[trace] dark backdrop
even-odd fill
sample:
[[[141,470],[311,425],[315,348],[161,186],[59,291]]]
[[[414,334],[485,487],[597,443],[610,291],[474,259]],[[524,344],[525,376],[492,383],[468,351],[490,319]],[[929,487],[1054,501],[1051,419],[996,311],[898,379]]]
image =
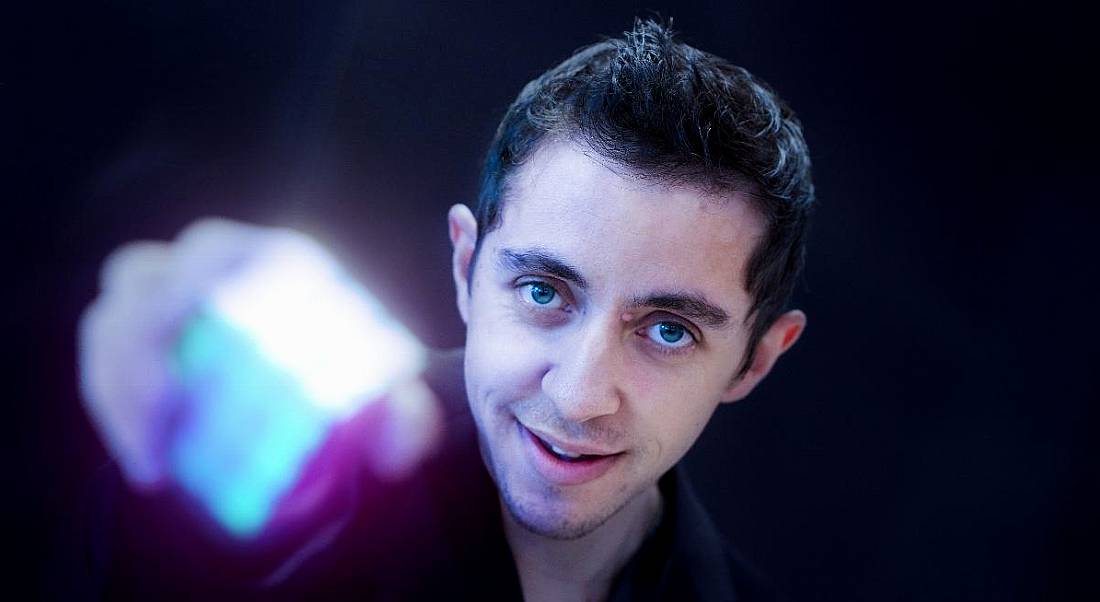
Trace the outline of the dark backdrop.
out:
[[[1095,204],[1090,156],[1096,101],[1088,92],[1096,64],[1086,56],[1087,20],[1053,4],[992,3],[596,2],[512,3],[280,2],[107,2],[5,12],[3,96],[5,262],[16,274],[5,287],[5,361],[14,379],[4,434],[13,443],[5,497],[16,574],[36,588],[65,581],[71,569],[50,551],[67,537],[82,482],[105,457],[75,397],[74,328],[78,312],[95,295],[98,264],[113,247],[133,238],[169,238],[191,219],[208,214],[301,228],[327,241],[423,340],[438,347],[461,344],[460,323],[453,308],[444,219],[449,204],[474,198],[479,162],[496,122],[522,84],[600,34],[617,34],[653,10],[672,19],[686,41],[742,64],[774,85],[801,114],[813,155],[820,201],[805,284],[797,300],[811,318],[806,336],[751,399],[722,410],[686,462],[725,533],[795,600],[1035,600],[1100,598],[1094,579],[1097,488],[1093,286]]]

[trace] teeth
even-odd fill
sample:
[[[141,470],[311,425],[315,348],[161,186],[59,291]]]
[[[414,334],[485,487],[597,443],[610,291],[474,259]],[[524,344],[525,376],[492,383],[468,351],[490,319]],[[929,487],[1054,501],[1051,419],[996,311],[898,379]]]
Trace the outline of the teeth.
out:
[[[557,447],[552,444],[548,445],[554,453],[569,459],[577,459],[581,457],[581,454],[571,454]]]

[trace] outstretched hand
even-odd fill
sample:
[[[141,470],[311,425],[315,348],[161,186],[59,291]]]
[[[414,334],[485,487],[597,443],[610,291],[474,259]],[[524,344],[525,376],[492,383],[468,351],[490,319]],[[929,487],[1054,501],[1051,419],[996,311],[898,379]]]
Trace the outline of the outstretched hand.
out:
[[[181,479],[178,445],[182,429],[193,435],[197,415],[211,415],[210,404],[229,404],[224,388],[252,380],[220,380],[217,401],[201,400],[180,381],[176,355],[185,329],[218,287],[265,261],[270,263],[275,249],[291,256],[320,257],[326,263],[332,258],[313,240],[293,230],[262,227],[221,219],[204,219],[190,225],[172,242],[141,241],[127,244],[110,255],[102,267],[99,295],[82,315],[78,331],[80,384],[83,402],[107,450],[117,460],[128,482],[137,489],[152,490]],[[438,401],[412,368],[411,360],[384,381],[384,390],[372,390],[371,399],[358,399],[351,413],[341,413],[328,434],[339,433],[338,444],[382,478],[399,479],[411,472],[433,449],[440,433]],[[198,441],[215,441],[221,464],[246,456],[253,462],[235,472],[219,465],[220,477],[239,475],[250,478],[266,457],[272,436],[256,438],[249,433],[269,427],[273,412],[286,412],[267,403],[261,386],[247,392],[250,406],[217,428],[230,430]],[[293,475],[275,509],[281,517],[305,513],[332,488],[333,480],[349,477],[335,468],[303,487],[300,475]],[[321,356],[333,350],[316,348],[324,338],[308,338],[306,355]],[[337,363],[354,372],[356,356]],[[278,316],[284,321],[308,320],[307,316]],[[355,329],[350,329],[341,336],[355,337]],[[320,445],[309,444],[305,451],[315,451]],[[410,346],[420,346],[409,336]]]

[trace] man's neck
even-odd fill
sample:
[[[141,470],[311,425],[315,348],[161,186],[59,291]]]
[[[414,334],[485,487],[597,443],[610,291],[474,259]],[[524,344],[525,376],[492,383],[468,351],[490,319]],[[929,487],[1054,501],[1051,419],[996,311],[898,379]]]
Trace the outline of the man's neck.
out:
[[[515,561],[525,600],[529,602],[540,602],[544,600],[570,600],[601,601],[607,598],[614,578],[639,548],[647,535],[660,518],[662,502],[658,489],[656,484],[635,498],[595,530],[577,539],[566,540],[554,539],[533,533],[516,522],[507,508],[502,508],[505,533]]]

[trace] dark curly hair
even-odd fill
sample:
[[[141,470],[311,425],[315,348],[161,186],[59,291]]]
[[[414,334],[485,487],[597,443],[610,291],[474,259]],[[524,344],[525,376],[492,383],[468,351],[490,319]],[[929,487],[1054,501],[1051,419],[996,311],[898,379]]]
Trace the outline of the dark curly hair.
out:
[[[696,185],[713,192],[736,191],[747,195],[764,218],[767,230],[746,265],[745,285],[753,300],[750,312],[751,330],[747,351],[736,376],[741,377],[751,365],[757,343],[788,303],[804,263],[805,240],[814,196],[809,156],[799,120],[770,87],[741,67],[677,41],[669,27],[652,20],[637,20],[631,32],[587,46],[526,85],[504,115],[485,159],[476,213],[479,233],[477,247],[486,234],[500,225],[501,203],[506,195],[510,177],[547,136],[580,141],[608,159],[641,172],[641,176]]]

